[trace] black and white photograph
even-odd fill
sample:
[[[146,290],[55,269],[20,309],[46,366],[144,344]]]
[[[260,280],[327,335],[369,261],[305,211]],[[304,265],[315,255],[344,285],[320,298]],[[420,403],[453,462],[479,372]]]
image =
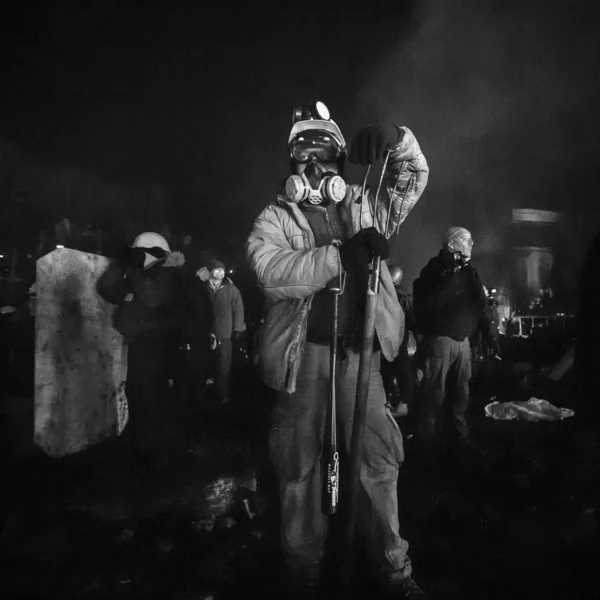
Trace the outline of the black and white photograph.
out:
[[[598,600],[600,596],[600,161],[600,15],[592,0],[376,0],[365,2],[134,0],[9,0],[0,7],[0,597],[5,600]]]

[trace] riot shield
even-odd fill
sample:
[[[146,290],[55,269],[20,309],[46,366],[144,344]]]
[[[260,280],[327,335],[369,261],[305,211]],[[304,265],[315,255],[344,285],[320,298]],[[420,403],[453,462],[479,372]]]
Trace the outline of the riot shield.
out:
[[[96,291],[96,282],[108,265],[108,259],[102,256],[64,248],[60,248],[38,259],[36,271],[35,380],[34,415],[34,442],[50,456],[57,457],[77,452],[108,437],[120,434],[125,426],[127,418],[127,405],[125,395],[125,382],[127,363],[127,350],[122,337],[112,326],[112,317],[115,307],[102,299]]]

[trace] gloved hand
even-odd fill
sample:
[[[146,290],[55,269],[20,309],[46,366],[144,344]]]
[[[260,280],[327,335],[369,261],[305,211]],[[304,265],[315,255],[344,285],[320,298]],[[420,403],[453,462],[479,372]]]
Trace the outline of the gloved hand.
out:
[[[129,266],[132,268],[141,268],[144,266],[145,258],[145,254],[146,254],[144,250],[140,248],[133,248]]]
[[[163,248],[157,247],[153,247],[151,248],[146,248],[145,247],[144,252],[149,254],[154,257],[158,259],[162,259],[166,258],[167,253]]]
[[[499,355],[500,351],[500,348],[498,343],[496,339],[492,339],[487,341],[488,351],[491,356],[495,356]]]
[[[233,330],[231,337],[231,341],[235,343],[239,342],[242,338],[243,332],[239,330]]]
[[[132,253],[132,249],[127,245],[122,245],[117,251],[114,257],[114,261],[119,268],[126,269],[129,265]]]
[[[373,227],[371,227],[360,231],[346,242],[340,246],[339,251],[342,264],[346,271],[354,267],[362,269],[366,269],[369,263],[374,256],[381,256],[382,260],[389,256],[388,242],[384,236]]]
[[[116,264],[122,269],[141,267],[143,266],[145,258],[145,252],[140,248],[132,248],[124,244],[117,252],[115,259]]]
[[[379,125],[370,125],[362,129],[352,141],[351,150],[349,158],[350,162],[365,165],[371,164],[377,162],[383,155],[386,150],[395,147],[405,134],[403,130],[390,123],[384,123]]]

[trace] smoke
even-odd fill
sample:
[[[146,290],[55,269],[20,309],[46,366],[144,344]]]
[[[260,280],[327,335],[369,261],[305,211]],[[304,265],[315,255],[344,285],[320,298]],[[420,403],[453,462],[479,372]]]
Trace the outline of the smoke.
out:
[[[394,250],[394,259],[405,271],[407,282],[413,280],[429,258],[439,251],[441,232],[450,225],[469,227],[475,239],[474,258],[483,252],[499,252],[508,245],[505,233],[514,206],[563,211],[586,211],[595,225],[599,216],[589,199],[598,185],[597,164],[600,157],[600,122],[598,118],[598,28],[591,26],[591,2],[576,0],[568,5],[550,2],[498,2],[494,0],[460,0],[451,3],[431,0],[422,3],[413,34],[386,57],[365,81],[358,95],[357,106],[362,113],[410,127],[418,137],[431,169],[428,189],[404,225]],[[573,258],[577,262],[592,233],[591,228],[582,235],[573,234],[582,248]]]
[[[141,10],[138,3],[96,2],[85,19],[64,11],[49,22],[61,24],[51,31],[41,17],[32,26],[26,17],[11,20],[34,30],[5,32],[22,57],[3,77],[0,122],[1,135],[45,163],[71,164],[103,180],[143,189],[155,181],[169,209],[169,223],[209,238],[236,235],[241,245],[260,209],[273,200],[282,179],[289,173],[286,146],[293,106],[320,98],[330,107],[348,142],[363,125],[385,119],[413,129],[431,167],[430,184],[404,225],[393,253],[409,284],[440,246],[440,234],[450,225],[463,225],[474,232],[474,255],[503,249],[507,244],[505,232],[513,206],[573,211],[584,217],[577,226],[591,231],[574,234],[573,261],[578,259],[578,245],[586,245],[598,214],[589,204],[599,183],[600,130],[597,51],[599,31],[589,14],[590,0],[573,0],[569,3],[500,0],[403,0],[381,0],[351,11],[346,3],[328,3],[311,12],[273,2],[250,4],[242,11],[232,11],[230,5],[209,9],[183,1],[168,10]],[[347,180],[360,181],[364,172],[349,164]]]

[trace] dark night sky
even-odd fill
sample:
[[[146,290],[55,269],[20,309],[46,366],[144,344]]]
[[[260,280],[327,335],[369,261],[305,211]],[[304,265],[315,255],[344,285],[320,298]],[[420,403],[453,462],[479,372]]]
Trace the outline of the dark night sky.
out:
[[[326,101],[348,140],[365,123],[386,119],[409,126],[416,133],[432,169],[429,187],[404,226],[393,255],[411,278],[438,248],[441,230],[451,224],[472,227],[478,249],[491,250],[502,244],[502,229],[515,206],[563,210],[580,217],[582,230],[575,233],[573,254],[576,259],[598,222],[597,199],[600,147],[598,48],[600,33],[590,0],[554,1],[441,0],[347,3],[256,2],[248,4],[184,2],[145,3],[109,0],[36,4],[23,0],[12,11],[4,7],[0,20],[3,46],[0,88],[0,136],[40,160],[53,164],[68,162],[89,170],[110,181],[144,185],[155,181],[167,189],[171,221],[199,232],[229,231],[243,239],[259,209],[271,200],[288,169],[285,149],[293,105],[316,98]],[[352,166],[347,178],[360,179],[362,171]]]

